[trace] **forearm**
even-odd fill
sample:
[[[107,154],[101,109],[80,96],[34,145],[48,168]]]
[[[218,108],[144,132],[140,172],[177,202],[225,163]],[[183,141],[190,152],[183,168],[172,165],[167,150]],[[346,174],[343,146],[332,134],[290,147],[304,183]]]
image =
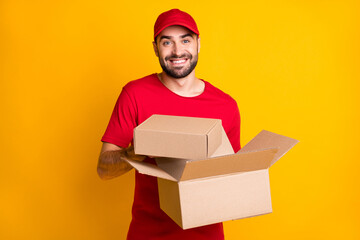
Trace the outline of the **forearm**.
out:
[[[108,151],[101,153],[99,158],[97,170],[100,177],[101,178],[105,180],[106,179],[110,179],[121,175],[127,172],[132,169],[132,166],[127,163],[124,159],[126,159],[127,155],[126,153],[126,149],[122,149],[120,150],[112,151]]]

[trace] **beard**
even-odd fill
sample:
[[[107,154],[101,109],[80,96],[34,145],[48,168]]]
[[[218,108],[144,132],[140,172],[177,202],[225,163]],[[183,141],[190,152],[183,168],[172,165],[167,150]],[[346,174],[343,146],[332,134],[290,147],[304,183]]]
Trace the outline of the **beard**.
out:
[[[197,64],[198,60],[198,55],[197,53],[194,57],[190,54],[189,53],[178,56],[176,55],[173,55],[165,57],[165,60],[161,58],[159,58],[159,60],[161,67],[165,73],[171,77],[176,78],[176,79],[183,78],[187,76],[193,71]],[[190,64],[186,66],[180,67],[176,67],[172,68],[167,65],[166,63],[170,58],[174,59],[175,58],[185,58],[185,57],[189,60]]]

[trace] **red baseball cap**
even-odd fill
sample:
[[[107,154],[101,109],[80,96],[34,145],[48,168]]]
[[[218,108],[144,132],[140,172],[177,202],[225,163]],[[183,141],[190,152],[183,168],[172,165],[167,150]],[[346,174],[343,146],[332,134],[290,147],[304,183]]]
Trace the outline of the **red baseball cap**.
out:
[[[154,28],[154,39],[166,28],[170,26],[177,25],[179,25],[187,28],[199,36],[199,32],[195,21],[192,17],[191,15],[178,9],[171,9],[171,10],[161,13],[158,17],[155,23]]]

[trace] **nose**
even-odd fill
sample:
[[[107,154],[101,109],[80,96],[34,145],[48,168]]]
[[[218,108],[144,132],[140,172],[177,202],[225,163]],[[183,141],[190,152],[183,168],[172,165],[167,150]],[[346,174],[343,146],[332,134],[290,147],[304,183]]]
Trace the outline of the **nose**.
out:
[[[173,55],[180,56],[182,51],[182,48],[180,44],[176,42],[173,44],[173,48],[172,51]]]

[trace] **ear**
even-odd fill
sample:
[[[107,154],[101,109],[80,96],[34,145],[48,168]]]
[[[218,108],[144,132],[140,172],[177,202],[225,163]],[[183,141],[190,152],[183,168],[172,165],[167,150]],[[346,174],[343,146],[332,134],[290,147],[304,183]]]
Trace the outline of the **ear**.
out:
[[[200,40],[199,36],[197,40],[198,42],[198,54],[200,51]]]
[[[154,51],[156,56],[159,57],[159,54],[156,42],[154,41],[152,42],[153,44]]]

